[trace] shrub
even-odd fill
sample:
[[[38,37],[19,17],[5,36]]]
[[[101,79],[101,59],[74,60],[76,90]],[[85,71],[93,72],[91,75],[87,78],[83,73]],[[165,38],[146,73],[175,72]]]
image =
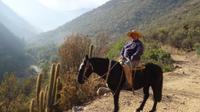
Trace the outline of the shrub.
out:
[[[161,49],[158,45],[155,44],[151,45],[149,47],[149,44],[147,48],[146,46],[146,49],[142,57],[142,61],[146,63],[150,62],[155,63],[161,66],[165,72],[168,71],[174,70],[173,69],[173,64],[172,66],[173,61],[171,57],[170,53],[168,53]],[[153,46],[155,47],[150,47]]]
[[[72,68],[77,69],[78,69],[78,65],[81,63],[82,59],[86,54],[87,53],[89,52],[89,48],[91,44],[91,40],[88,38],[86,36],[77,34],[78,35],[72,35],[68,37],[60,47],[59,50],[59,55],[61,59],[61,63],[65,68],[67,70],[74,69]]]
[[[89,53],[89,49],[91,44],[91,40],[85,36],[81,35],[73,35],[69,37],[68,37],[59,49],[59,55],[61,60],[62,66],[66,66],[64,67],[64,71],[61,76],[61,77],[63,84],[63,88],[61,92],[61,99],[59,104],[62,109],[62,110],[66,110],[71,108],[71,107],[75,105],[79,105],[90,100],[96,96],[96,91],[100,85],[105,85],[105,83],[101,80],[93,80],[97,78],[96,76],[92,76],[86,81],[84,85],[79,85],[77,82],[77,68],[80,64],[84,56]],[[106,46],[104,42],[105,42],[104,38],[101,38],[99,42],[97,42],[96,46],[97,46],[99,53],[103,53],[105,52],[104,50],[99,48],[101,46]],[[98,55],[98,54],[97,52],[96,55]],[[99,54],[99,55],[103,55],[101,54]],[[66,68],[67,66],[67,70]]]
[[[0,84],[0,108],[1,112],[27,112],[28,110],[28,102],[27,104],[30,95],[32,94],[33,86],[33,81],[30,77],[30,79],[19,79],[13,74],[6,74],[4,78]]]
[[[126,42],[126,38],[125,40],[123,36],[122,38],[121,38],[117,41],[111,45],[110,49],[108,51],[106,56],[111,59],[118,57],[120,54],[120,52],[122,48]]]
[[[105,85],[105,82],[103,80],[99,79],[100,80],[94,80],[97,79],[97,76],[93,75],[84,83],[86,84],[81,85],[77,83],[77,77],[76,72],[72,71],[68,71],[65,75],[66,77],[63,78],[63,86],[61,99],[60,106],[61,106],[63,110],[67,110],[71,108],[73,106],[80,105],[91,100],[92,99],[96,96],[96,92],[99,87]]]

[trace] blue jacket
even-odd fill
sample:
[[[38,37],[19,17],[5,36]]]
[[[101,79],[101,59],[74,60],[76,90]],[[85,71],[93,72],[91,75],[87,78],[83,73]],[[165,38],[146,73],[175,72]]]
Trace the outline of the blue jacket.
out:
[[[140,60],[141,55],[143,54],[144,48],[143,43],[139,40],[134,40],[129,42],[122,48],[121,55],[123,57],[125,57],[130,59],[131,61],[136,60]]]

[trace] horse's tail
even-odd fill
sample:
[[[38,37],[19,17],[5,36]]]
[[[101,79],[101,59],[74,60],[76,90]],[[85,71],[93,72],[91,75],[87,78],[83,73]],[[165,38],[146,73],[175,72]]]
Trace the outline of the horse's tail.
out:
[[[159,103],[162,99],[162,95],[163,83],[163,73],[161,73],[160,76],[161,76],[160,79],[160,84],[158,84],[158,93],[157,100]]]

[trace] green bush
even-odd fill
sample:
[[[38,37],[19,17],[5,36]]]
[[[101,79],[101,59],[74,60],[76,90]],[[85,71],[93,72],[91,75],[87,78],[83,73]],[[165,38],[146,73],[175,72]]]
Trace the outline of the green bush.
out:
[[[112,45],[111,46],[109,50],[110,51],[108,51],[106,56],[111,59],[118,57],[120,54],[120,52],[123,46],[125,45],[126,41],[125,37],[120,38],[117,42],[116,42]]]
[[[173,64],[172,66],[173,60],[172,61],[171,57],[170,53],[168,53],[161,49],[158,45],[154,44],[150,44],[150,46],[149,44],[147,48],[146,46],[146,49],[142,57],[142,61],[145,63],[146,63],[150,62],[155,63],[161,66],[165,72],[173,70]],[[153,46],[155,47],[152,47]]]

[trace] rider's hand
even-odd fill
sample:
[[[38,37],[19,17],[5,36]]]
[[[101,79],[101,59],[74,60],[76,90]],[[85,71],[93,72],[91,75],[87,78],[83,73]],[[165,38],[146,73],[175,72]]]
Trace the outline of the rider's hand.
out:
[[[126,57],[120,56],[120,60],[124,60],[125,58]]]

